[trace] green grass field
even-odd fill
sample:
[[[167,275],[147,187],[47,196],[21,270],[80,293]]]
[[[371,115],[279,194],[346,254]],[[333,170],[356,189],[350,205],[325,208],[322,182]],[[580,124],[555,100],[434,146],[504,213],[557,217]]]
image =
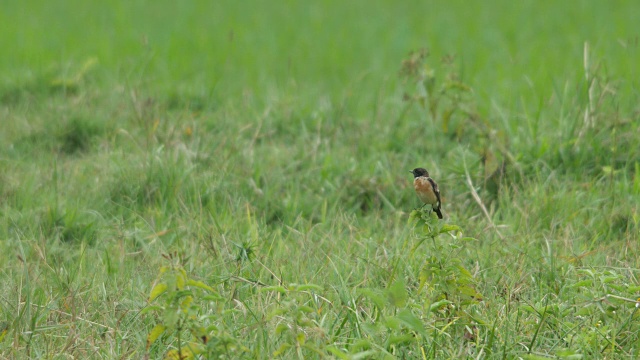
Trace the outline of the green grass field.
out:
[[[281,1],[92,2],[52,0],[7,3],[0,16],[0,190],[0,359],[276,358],[397,359],[636,359],[640,352],[640,110],[640,5],[632,1],[402,1]],[[440,221],[419,210],[409,169],[426,167],[441,186],[445,219]]]

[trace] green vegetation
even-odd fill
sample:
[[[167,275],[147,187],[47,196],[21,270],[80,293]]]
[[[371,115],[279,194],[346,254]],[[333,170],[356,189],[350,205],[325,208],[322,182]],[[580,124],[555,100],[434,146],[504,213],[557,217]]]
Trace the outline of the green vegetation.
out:
[[[53,0],[7,3],[0,14],[0,39],[4,49],[0,69],[0,358],[62,359],[67,358],[295,358],[377,359],[394,358],[605,359],[636,358],[640,350],[639,280],[640,264],[640,45],[637,22],[640,6],[632,2],[554,1],[428,2],[351,1],[291,2],[90,2]],[[419,210],[408,169],[426,167],[442,188],[444,222]]]

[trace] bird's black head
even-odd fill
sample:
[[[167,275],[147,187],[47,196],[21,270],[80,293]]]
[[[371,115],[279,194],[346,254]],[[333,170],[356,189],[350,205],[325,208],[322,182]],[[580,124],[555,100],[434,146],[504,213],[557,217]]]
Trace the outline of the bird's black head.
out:
[[[411,171],[410,171],[414,176],[415,178],[423,176],[428,177],[429,177],[429,175],[426,169],[422,168],[416,168]]]

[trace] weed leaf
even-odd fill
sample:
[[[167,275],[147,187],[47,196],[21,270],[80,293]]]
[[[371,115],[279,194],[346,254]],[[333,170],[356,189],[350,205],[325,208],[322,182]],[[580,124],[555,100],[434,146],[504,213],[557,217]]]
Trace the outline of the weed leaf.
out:
[[[150,302],[154,301],[154,300],[165,292],[167,291],[168,287],[166,283],[159,283],[155,285],[150,294],[148,302],[149,301]]]

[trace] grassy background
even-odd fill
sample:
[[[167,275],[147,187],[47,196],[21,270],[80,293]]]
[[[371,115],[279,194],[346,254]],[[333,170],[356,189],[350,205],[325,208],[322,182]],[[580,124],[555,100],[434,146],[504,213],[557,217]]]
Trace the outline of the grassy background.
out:
[[[315,2],[126,2],[35,1],[6,3],[0,15],[0,39],[6,51],[0,59],[0,239],[0,302],[4,332],[0,352],[5,358],[120,358],[161,357],[179,343],[168,336],[145,350],[146,333],[160,320],[151,313],[142,313],[161,266],[179,262],[190,276],[213,287],[221,300],[200,304],[202,321],[235,347],[220,351],[228,357],[269,358],[280,350],[285,358],[328,357],[353,355],[439,358],[544,356],[637,357],[639,336],[634,301],[638,294],[640,194],[638,5],[631,1],[497,2]],[[420,247],[420,233],[408,223],[408,214],[417,204],[408,169],[425,166],[442,187],[446,223],[459,225],[474,241],[438,237],[442,246]],[[483,300],[456,301],[444,278],[424,279],[433,254],[461,262]],[[426,327],[425,333],[390,321],[398,309],[408,309]],[[371,293],[395,294],[403,287],[406,301],[379,304]],[[410,52],[427,47],[430,56],[409,63]],[[315,284],[317,298],[291,284]],[[259,290],[262,285],[284,286],[285,292]],[[453,303],[433,311],[432,304],[445,298]],[[431,95],[420,99],[422,89],[432,87]]]

